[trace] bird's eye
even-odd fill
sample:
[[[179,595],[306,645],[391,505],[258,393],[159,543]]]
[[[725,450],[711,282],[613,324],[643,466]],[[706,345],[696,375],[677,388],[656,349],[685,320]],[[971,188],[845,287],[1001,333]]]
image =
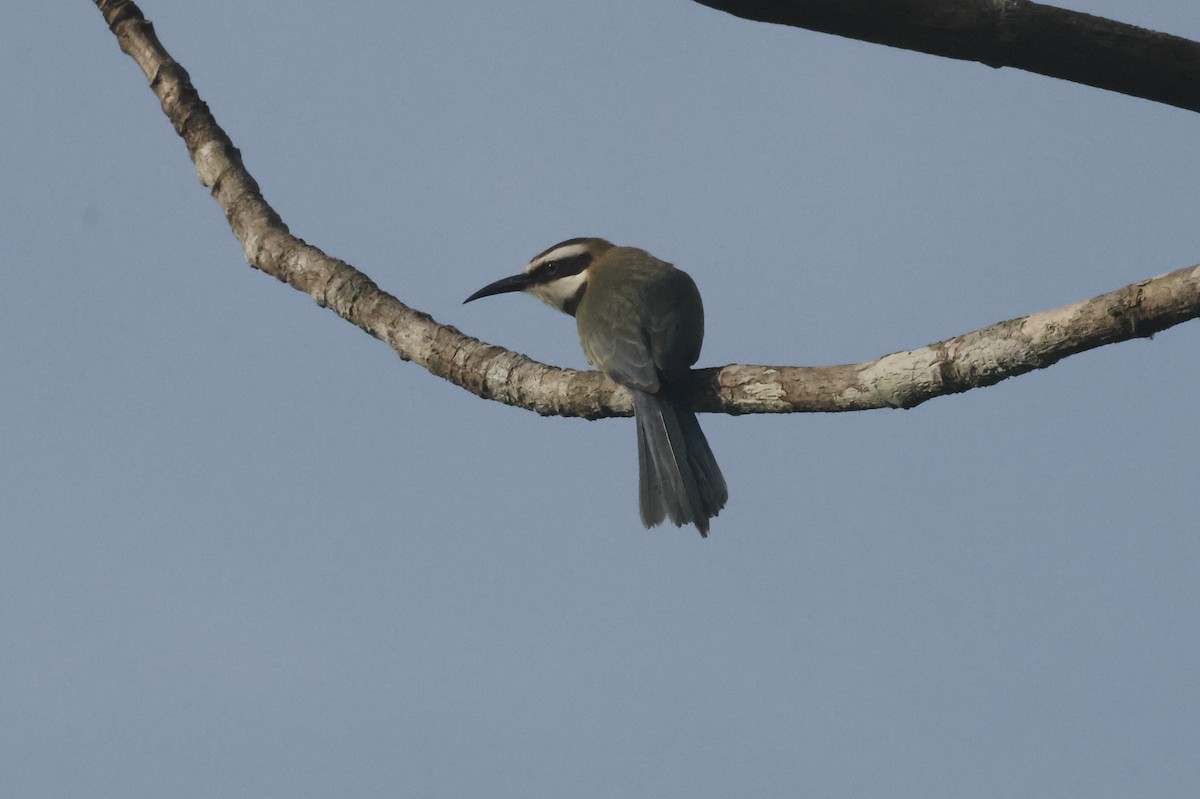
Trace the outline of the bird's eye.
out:
[[[545,273],[550,276],[556,275],[558,271],[558,263],[554,261],[549,261],[544,266]]]

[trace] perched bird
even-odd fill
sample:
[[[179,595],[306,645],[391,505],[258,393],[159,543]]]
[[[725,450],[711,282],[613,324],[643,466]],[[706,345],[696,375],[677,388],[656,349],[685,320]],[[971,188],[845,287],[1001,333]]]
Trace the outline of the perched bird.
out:
[[[507,292],[523,291],[576,318],[582,348],[589,362],[632,394],[636,419],[640,478],[639,485],[641,520],[648,529],[668,518],[678,526],[691,523],[706,537],[710,519],[718,514],[728,497],[726,484],[696,417],[678,395],[684,379],[699,355],[703,338],[703,307],[696,285],[686,273],[638,248],[616,246],[600,238],[573,238],[554,245],[533,258],[521,273],[492,283],[469,296],[465,302]]]

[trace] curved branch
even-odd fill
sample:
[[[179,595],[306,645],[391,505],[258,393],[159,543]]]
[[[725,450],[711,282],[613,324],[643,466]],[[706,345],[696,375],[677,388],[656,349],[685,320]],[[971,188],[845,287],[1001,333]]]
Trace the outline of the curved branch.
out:
[[[695,0],[700,4],[751,20],[793,26],[956,59],[976,61],[992,67],[1012,67],[1200,112],[1200,43],[1077,12],[1022,0]]]
[[[186,144],[201,179],[223,210],[251,265],[287,283],[393,348],[402,359],[410,360],[477,395],[544,414],[596,418],[631,414],[628,392],[598,373],[559,369],[474,339],[402,303],[358,270],[295,237],[261,195],[238,152],[196,92],[186,71],[165,52],[150,24],[131,0],[95,0],[123,49],[140,65],[166,114]],[[1150,279],[1080,303],[1005,322],[935,344],[857,364],[822,367],[782,367],[733,365],[694,372],[693,403],[697,410],[737,414],[861,410],[886,407],[909,408],[937,396],[963,392],[1050,365],[1067,356],[1104,345],[1150,335],[1200,315],[1200,265]]]

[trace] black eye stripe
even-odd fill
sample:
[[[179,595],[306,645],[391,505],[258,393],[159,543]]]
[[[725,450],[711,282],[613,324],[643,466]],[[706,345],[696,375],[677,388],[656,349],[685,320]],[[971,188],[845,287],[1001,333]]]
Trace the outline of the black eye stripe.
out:
[[[575,255],[556,259],[539,264],[533,271],[532,277],[538,281],[556,280],[565,277],[579,274],[592,262],[592,256],[588,253],[582,253]]]

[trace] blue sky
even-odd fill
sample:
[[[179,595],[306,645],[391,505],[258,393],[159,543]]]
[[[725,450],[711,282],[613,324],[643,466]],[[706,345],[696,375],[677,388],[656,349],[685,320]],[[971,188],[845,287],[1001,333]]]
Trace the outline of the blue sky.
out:
[[[689,529],[641,529],[632,422],[547,419],[476,398],[415,367],[293,290],[251,269],[138,71],[88,3],[14,6],[0,30],[0,175],[0,364],[0,795],[28,797],[375,796],[1195,796],[1200,790],[1200,506],[1196,323],[1066,360],[1051,369],[907,411],[702,419],[732,494],[706,541]],[[585,367],[571,321],[522,296],[461,306],[464,297],[560,239],[592,234],[643,247],[689,271],[705,296],[708,336],[700,363],[830,364],[867,359],[1084,298],[1200,261],[1199,119],[1187,112],[1064,82],[735,19],[690,2],[356,3],[329,14],[324,3],[146,1],[142,6],[294,233],[358,267],[399,298],[471,334],[557,365]],[[1079,3],[1078,10],[1200,39],[1200,9],[1190,0]]]

